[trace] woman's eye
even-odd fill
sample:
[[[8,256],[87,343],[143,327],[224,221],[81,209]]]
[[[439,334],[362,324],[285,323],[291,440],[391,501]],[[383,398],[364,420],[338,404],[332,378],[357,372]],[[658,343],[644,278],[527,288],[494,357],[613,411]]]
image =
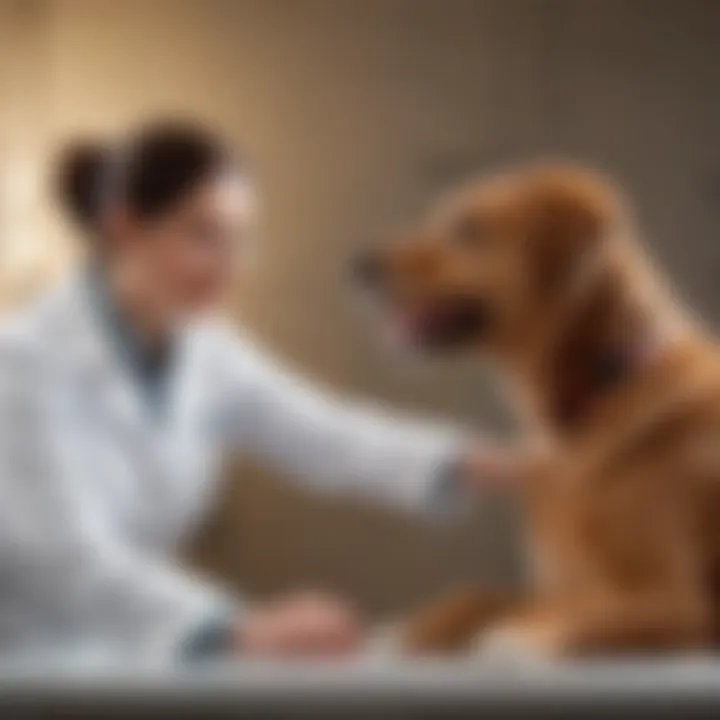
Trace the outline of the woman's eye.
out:
[[[457,223],[453,231],[453,236],[456,241],[461,244],[468,247],[477,247],[486,243],[487,237],[486,230],[481,222],[476,218],[465,218]]]

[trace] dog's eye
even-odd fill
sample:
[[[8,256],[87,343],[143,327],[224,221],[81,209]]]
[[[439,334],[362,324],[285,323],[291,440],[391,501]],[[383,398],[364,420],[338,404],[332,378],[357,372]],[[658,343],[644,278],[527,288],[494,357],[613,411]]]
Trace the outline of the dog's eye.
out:
[[[487,237],[486,229],[478,218],[472,217],[465,217],[457,222],[452,230],[452,236],[455,241],[467,247],[478,247],[486,243]]]

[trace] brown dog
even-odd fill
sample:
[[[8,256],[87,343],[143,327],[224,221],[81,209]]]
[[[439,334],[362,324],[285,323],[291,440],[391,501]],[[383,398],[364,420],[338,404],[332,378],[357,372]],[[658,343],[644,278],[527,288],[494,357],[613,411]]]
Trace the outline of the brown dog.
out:
[[[410,619],[402,634],[405,648],[419,653],[462,648],[474,643],[540,656],[684,649],[711,645],[715,641],[720,591],[720,370],[714,344],[686,319],[644,256],[620,197],[598,175],[575,167],[534,167],[479,183],[449,197],[420,229],[364,258],[360,274],[382,294],[404,339],[425,350],[472,349],[492,357],[509,373],[526,417],[548,451],[528,460],[523,497],[534,562],[533,590],[524,598],[498,599],[473,590],[464,591]]]

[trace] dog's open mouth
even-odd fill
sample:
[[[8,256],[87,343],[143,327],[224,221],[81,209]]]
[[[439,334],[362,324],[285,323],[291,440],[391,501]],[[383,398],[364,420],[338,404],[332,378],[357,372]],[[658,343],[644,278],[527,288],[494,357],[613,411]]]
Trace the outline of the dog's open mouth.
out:
[[[433,350],[454,349],[471,343],[480,339],[486,329],[488,322],[487,312],[482,303],[476,299],[456,297],[429,302],[417,303],[396,309],[392,314],[391,331],[394,340],[402,344],[420,348],[424,350]]]

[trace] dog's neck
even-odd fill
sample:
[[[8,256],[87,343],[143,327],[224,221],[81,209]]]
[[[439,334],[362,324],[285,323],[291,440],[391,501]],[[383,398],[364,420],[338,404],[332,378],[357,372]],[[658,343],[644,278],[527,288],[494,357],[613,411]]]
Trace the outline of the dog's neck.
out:
[[[548,346],[546,352],[529,379],[535,388],[538,407],[541,416],[561,434],[570,435],[583,428],[590,420],[603,399],[630,383],[644,372],[663,352],[668,343],[659,321],[631,291],[631,285],[615,275],[609,275],[595,284],[590,292],[578,303],[570,317]]]
[[[660,352],[662,343],[658,334],[650,321],[639,321],[626,332],[610,337],[587,338],[570,338],[567,346],[560,348],[550,371],[547,388],[547,412],[552,422],[560,429],[568,431],[582,426],[602,399],[643,372]]]

